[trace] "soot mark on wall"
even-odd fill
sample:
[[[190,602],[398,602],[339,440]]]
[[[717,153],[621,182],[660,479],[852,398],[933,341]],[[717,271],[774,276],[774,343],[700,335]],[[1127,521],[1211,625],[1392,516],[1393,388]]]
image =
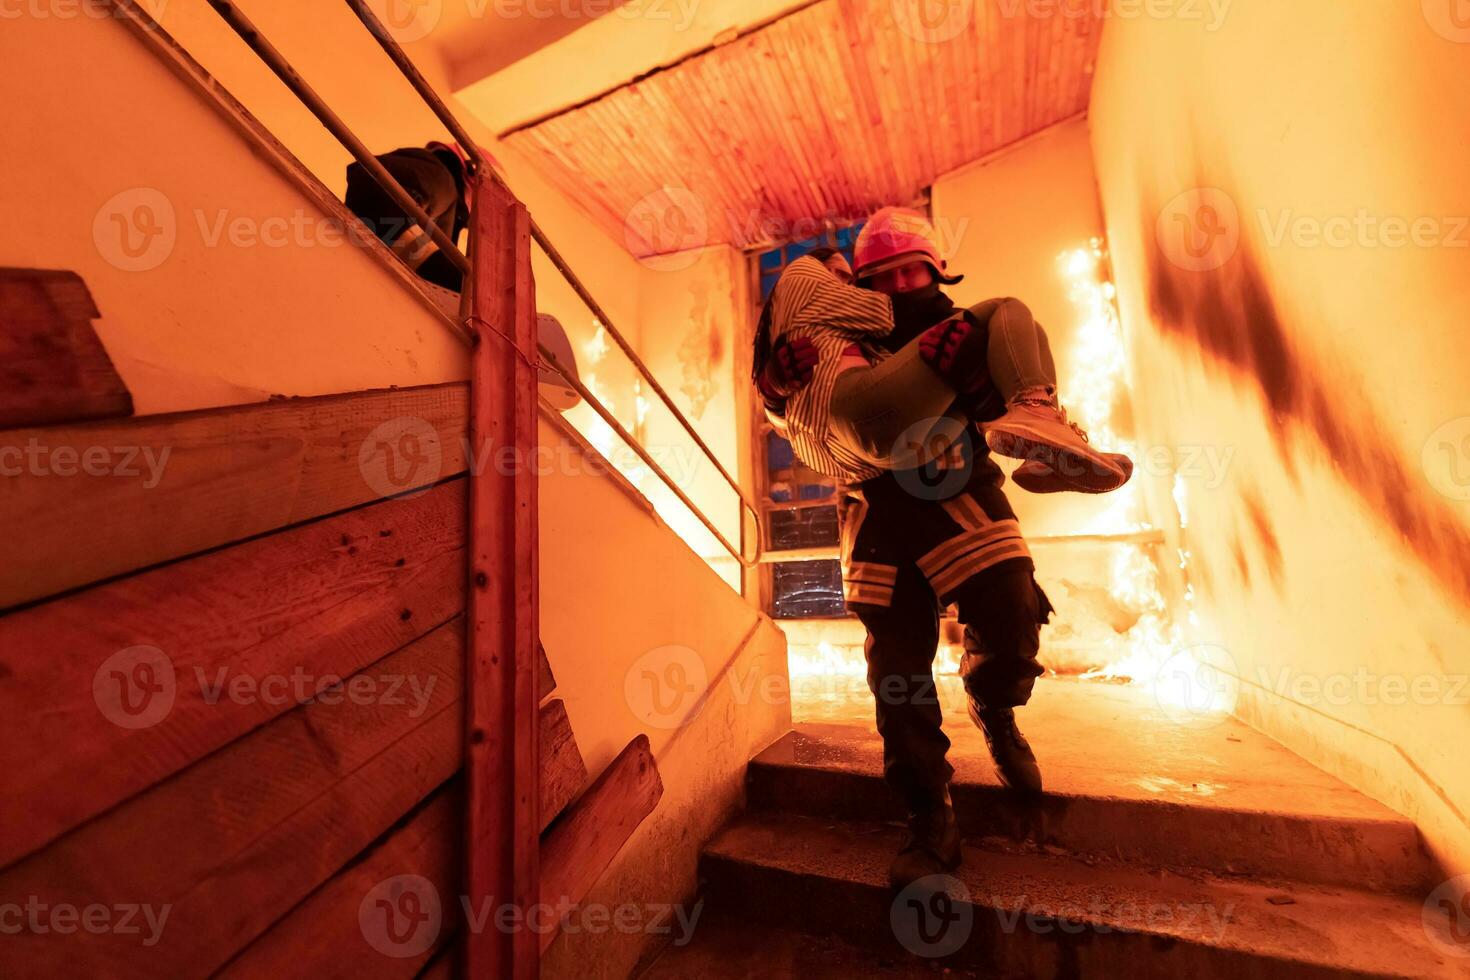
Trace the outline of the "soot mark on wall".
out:
[[[1424,565],[1453,592],[1470,604],[1470,536],[1456,514],[1417,473],[1417,461],[1406,463],[1373,406],[1339,374],[1323,369],[1298,345],[1280,315],[1259,262],[1244,238],[1237,253],[1219,270],[1197,273],[1172,264],[1158,246],[1152,217],[1145,213],[1142,239],[1147,250],[1149,303],[1155,322],[1169,337],[1198,348],[1209,361],[1256,389],[1275,424],[1271,433],[1289,473],[1295,474],[1293,439],[1315,439],[1335,462],[1339,476]],[[1276,579],[1283,560],[1263,502],[1256,507],[1263,519],[1252,517]],[[1213,186],[1202,178],[1196,186]]]

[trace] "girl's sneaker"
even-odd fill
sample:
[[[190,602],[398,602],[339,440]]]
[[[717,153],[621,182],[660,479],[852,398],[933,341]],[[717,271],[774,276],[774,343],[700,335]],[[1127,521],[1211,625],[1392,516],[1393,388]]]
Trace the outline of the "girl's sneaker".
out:
[[[1122,487],[1132,475],[1132,463],[1125,456],[1101,452],[1091,445],[1085,432],[1075,423],[1068,420],[1055,395],[1046,389],[1035,389],[1022,393],[1012,400],[1004,416],[985,425],[987,444],[998,454],[1026,460],[1029,465],[1018,471],[1017,483],[1024,488],[1043,493],[1070,490],[1089,493],[1105,493]]]

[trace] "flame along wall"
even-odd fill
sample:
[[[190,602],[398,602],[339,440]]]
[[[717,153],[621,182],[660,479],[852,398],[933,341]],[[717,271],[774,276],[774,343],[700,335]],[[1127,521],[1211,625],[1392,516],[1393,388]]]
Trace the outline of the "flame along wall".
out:
[[[1243,718],[1417,821],[1437,856],[1455,871],[1470,870],[1470,776],[1462,749],[1470,736],[1470,527],[1470,218],[1470,137],[1470,25],[1453,19],[1453,3],[1347,4],[1332,0],[1237,0],[1214,29],[1200,20],[1113,17],[1105,32],[1089,119],[1130,357],[1139,430],[1146,446],[1230,459],[1218,486],[1190,485],[1170,539],[1188,551],[1199,619],[1193,640],[1215,644]]]

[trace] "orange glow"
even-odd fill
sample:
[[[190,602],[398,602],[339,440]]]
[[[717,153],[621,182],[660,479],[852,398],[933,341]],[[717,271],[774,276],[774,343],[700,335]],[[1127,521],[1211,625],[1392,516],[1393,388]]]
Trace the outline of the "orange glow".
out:
[[[1108,255],[1104,241],[1095,237],[1087,246],[1064,252],[1058,259],[1071,298],[1083,315],[1069,375],[1060,379],[1063,398],[1072,416],[1088,431],[1092,441],[1105,450],[1123,453],[1141,463],[1138,444],[1119,435],[1113,425],[1115,414],[1129,396],[1124,340],[1115,301],[1116,289],[1107,276]],[[1116,544],[1107,587],[1112,598],[1138,618],[1128,630],[1102,639],[1104,665],[1082,674],[1083,678],[1152,683],[1166,703],[1172,698],[1192,699],[1191,704],[1201,703],[1197,692],[1160,684],[1161,671],[1168,663],[1170,676],[1179,673],[1183,635],[1167,603],[1160,585],[1161,572],[1154,551],[1157,545]],[[1141,496],[1143,474],[1112,495],[1106,512],[1077,531],[1081,534],[1115,534],[1150,530]],[[1186,520],[1185,482],[1176,473],[1171,489],[1182,525]],[[1179,551],[1179,568],[1187,572],[1189,552]]]

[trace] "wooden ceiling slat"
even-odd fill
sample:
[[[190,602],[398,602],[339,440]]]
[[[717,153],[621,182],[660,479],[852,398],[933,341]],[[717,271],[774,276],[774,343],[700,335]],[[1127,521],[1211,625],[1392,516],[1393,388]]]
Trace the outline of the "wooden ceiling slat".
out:
[[[914,202],[936,178],[1085,109],[1102,25],[1098,16],[1005,14],[997,0],[976,0],[972,19],[951,39],[925,41],[910,36],[898,25],[892,0],[822,0],[740,38],[504,137],[538,166],[550,184],[582,205],[593,221],[641,256],[688,246],[687,239],[642,228],[648,214],[629,220],[639,202],[665,188],[687,188],[704,210],[708,242],[747,247],[764,243],[771,228],[797,231],[856,219],[881,204]]]

